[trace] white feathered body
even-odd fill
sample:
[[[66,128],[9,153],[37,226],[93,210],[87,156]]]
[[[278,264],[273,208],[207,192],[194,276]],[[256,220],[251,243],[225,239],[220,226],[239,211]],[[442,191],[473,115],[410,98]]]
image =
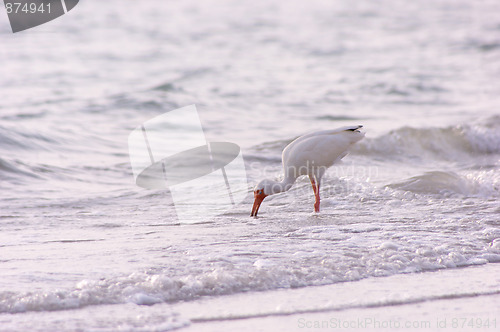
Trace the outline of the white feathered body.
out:
[[[304,135],[294,140],[283,150],[282,157],[285,178],[289,176],[313,175],[321,177],[326,169],[342,159],[346,156],[350,147],[364,137],[364,134],[358,130],[361,126],[345,127],[332,130],[328,130],[320,131]]]

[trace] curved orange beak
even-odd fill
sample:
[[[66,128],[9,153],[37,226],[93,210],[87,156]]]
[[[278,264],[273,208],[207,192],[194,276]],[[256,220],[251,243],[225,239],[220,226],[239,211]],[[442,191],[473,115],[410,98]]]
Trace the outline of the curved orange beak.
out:
[[[255,198],[251,213],[252,218],[257,216],[257,213],[262,202],[267,195],[266,195],[263,193],[254,192],[254,196]]]

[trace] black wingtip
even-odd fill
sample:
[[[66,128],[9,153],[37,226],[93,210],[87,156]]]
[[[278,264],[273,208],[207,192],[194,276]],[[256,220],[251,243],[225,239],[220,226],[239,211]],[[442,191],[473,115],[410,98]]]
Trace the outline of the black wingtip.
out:
[[[363,125],[359,125],[355,128],[350,128],[345,131],[351,131],[355,132],[353,131],[358,131],[359,129],[363,127]]]

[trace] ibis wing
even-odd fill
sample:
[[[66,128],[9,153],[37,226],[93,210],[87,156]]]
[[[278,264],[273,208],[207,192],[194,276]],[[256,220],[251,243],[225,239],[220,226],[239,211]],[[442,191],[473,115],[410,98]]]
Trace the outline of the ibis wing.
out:
[[[347,153],[348,148],[353,144],[363,138],[364,134],[357,131],[363,126],[351,126],[349,127],[344,127],[332,130],[325,130],[307,134],[296,139],[285,148],[282,155],[284,167],[310,167],[313,162],[314,166],[329,167],[336,162],[343,158]]]

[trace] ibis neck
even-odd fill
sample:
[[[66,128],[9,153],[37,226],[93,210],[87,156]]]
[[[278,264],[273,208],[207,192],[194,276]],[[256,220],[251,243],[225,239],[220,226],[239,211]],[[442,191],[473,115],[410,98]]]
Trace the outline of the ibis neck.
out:
[[[284,192],[289,190],[293,185],[296,180],[296,178],[288,176],[284,176],[286,177],[280,182],[276,182],[275,186],[274,184],[273,187],[273,194]]]

